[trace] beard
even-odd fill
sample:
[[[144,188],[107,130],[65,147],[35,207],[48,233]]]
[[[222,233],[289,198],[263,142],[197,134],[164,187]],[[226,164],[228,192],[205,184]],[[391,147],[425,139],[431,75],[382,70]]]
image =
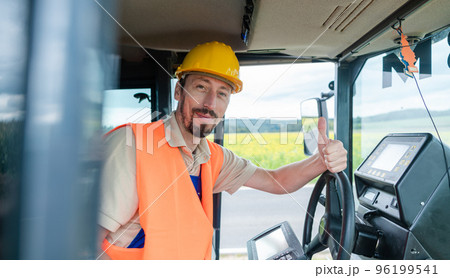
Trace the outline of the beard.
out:
[[[189,117],[186,112],[184,108],[185,96],[183,95],[180,101],[180,112],[183,125],[187,131],[195,137],[200,138],[204,138],[210,134],[214,129],[220,120],[215,112],[206,108],[191,108],[192,115],[195,115],[195,113],[199,113],[209,115],[213,117],[208,119],[203,118]],[[205,125],[204,121],[208,122]]]

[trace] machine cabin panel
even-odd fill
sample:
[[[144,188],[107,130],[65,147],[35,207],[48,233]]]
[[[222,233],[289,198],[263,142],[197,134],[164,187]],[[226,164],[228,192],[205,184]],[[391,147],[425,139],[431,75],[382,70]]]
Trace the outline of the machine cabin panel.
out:
[[[404,258],[419,258],[424,255],[439,259],[442,252],[438,247],[443,243],[449,244],[448,235],[449,231],[443,223],[450,222],[450,214],[442,214],[442,208],[446,207],[450,201],[450,194],[436,193],[443,188],[448,190],[450,186],[447,177],[447,170],[445,155],[450,162],[450,148],[440,143],[435,137],[428,133],[414,133],[408,134],[400,133],[398,134],[390,134],[383,138],[371,153],[358,168],[355,172],[355,182],[359,201],[363,208],[359,209],[358,217],[378,230],[380,235],[384,235],[379,240],[386,243],[396,242],[396,250],[402,253]],[[391,231],[399,231],[403,230],[407,231],[408,237],[402,236],[402,240],[391,238],[391,235],[403,234]],[[424,233],[424,226],[429,226],[434,225],[432,237]],[[389,258],[382,255],[384,251],[379,243],[377,253],[380,258]],[[414,254],[404,253],[407,245],[413,247]],[[439,215],[440,221],[431,224],[430,219],[434,219],[434,214]],[[403,257],[395,256],[395,260]]]

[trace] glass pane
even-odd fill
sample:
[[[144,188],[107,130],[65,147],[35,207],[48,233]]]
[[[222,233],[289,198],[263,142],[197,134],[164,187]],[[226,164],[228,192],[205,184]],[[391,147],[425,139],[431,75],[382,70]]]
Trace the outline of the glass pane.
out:
[[[174,97],[175,88],[178,81],[178,79],[174,78],[171,81],[171,90],[172,106],[172,111],[175,111],[177,107],[178,103],[178,102]]]
[[[319,118],[318,101],[317,99],[310,99],[301,103],[301,111],[302,115],[301,115],[303,135],[304,136],[305,152],[308,155],[312,155],[318,151],[318,122]]]
[[[292,162],[299,161],[306,158],[303,152],[303,136],[300,130],[300,105],[303,100],[315,97],[320,97],[321,92],[329,92],[328,83],[335,77],[335,65],[331,63],[316,63],[310,64],[247,66],[241,67],[241,77],[244,83],[243,91],[232,96],[226,114],[224,146],[240,156],[250,160],[255,164],[267,169],[275,169]],[[292,226],[297,236],[301,240],[305,211],[313,186],[309,185],[296,192],[289,195],[275,195],[243,187],[231,196],[222,193],[221,259],[228,253],[241,253],[245,254],[233,258],[246,258],[246,251],[245,247],[246,241],[270,227],[283,221],[288,221]],[[328,115],[334,115],[334,98],[329,100]],[[323,215],[323,207],[319,206],[315,218]],[[248,208],[258,208],[260,217],[255,218],[254,210]],[[316,224],[314,228],[316,232],[318,228]]]
[[[147,88],[148,89],[131,89],[109,90],[104,91],[104,97],[102,119],[103,132],[107,132],[117,126],[131,122],[136,123],[142,123],[151,122],[152,120],[150,96],[151,90]]]
[[[379,55],[368,60],[362,70],[354,85],[353,116],[353,170],[357,170],[357,167],[383,137],[389,133],[408,132],[408,133],[427,132],[437,136],[423,103],[414,79],[407,77],[402,71],[403,67],[398,57],[400,49],[395,51]],[[450,105],[448,91],[450,84],[450,67],[449,60],[450,46],[449,33],[450,29],[447,29],[420,43],[413,49],[416,55],[419,72],[415,74],[421,91],[442,138],[445,144],[450,144]]]
[[[27,40],[29,29],[28,14],[29,10],[28,1],[3,1],[0,11],[0,259],[18,259],[19,225],[19,210],[21,174],[24,120],[25,112],[24,106],[26,86]]]

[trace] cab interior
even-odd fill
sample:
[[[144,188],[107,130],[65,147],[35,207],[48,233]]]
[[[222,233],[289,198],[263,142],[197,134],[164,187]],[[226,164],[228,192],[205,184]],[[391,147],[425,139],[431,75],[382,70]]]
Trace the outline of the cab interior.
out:
[[[336,138],[342,141],[352,154],[351,109],[348,105],[355,80],[366,60],[381,53],[399,49],[399,35],[393,28],[401,27],[409,39],[409,43],[415,46],[450,25],[449,15],[450,1],[373,1],[367,0],[345,1],[241,1],[186,1],[181,3],[174,1],[119,1],[118,20],[121,25],[118,29],[118,39],[120,43],[122,66],[127,64],[129,59],[152,60],[141,48],[145,48],[159,57],[163,55],[167,71],[172,74],[184,57],[185,53],[200,42],[216,40],[226,42],[236,51],[241,65],[256,65],[333,62],[336,66],[336,73],[334,93],[335,103],[334,125]],[[444,235],[450,227],[446,224],[436,232],[434,241],[420,227],[433,225],[434,221],[423,215],[428,210],[433,215],[440,215],[438,219],[446,219],[441,210],[444,201],[434,203],[427,210],[407,191],[415,189],[413,185],[400,191],[401,186],[380,181],[361,172],[367,164],[354,165],[350,154],[347,172],[356,203],[355,224],[355,234],[351,235],[353,258],[406,259],[448,258],[450,254],[437,245],[450,244]],[[424,191],[424,185],[414,185],[422,189],[425,199],[435,196],[437,188],[445,191],[445,166],[447,162],[442,161],[437,180]],[[281,228],[286,234],[287,228],[282,225],[263,232],[248,242],[249,259],[257,258],[257,242],[264,234],[270,242],[271,235]],[[329,247],[334,258],[342,258],[333,242],[328,247],[323,238],[320,244],[309,249]],[[345,199],[340,192],[334,197],[338,203]],[[221,244],[217,239],[220,223],[216,223],[216,246]],[[398,133],[384,140],[403,138]],[[305,227],[303,236],[310,237],[311,232]],[[157,71],[167,78],[167,74],[158,69],[161,65],[155,65]],[[428,175],[424,171],[415,170],[417,175]],[[365,159],[373,159],[379,149]],[[337,231],[334,237],[339,237],[345,233]],[[168,95],[160,105],[167,105]],[[341,205],[335,205],[334,210],[342,209]],[[311,254],[296,255],[310,258]],[[365,194],[375,198],[368,201]],[[303,249],[308,246],[303,238]],[[281,257],[265,255],[272,259]],[[139,58],[131,54],[141,53]]]

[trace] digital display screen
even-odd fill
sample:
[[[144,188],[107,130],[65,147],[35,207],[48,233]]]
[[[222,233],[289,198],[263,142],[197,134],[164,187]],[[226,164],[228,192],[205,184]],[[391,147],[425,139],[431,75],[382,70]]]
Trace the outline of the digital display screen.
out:
[[[372,167],[378,169],[388,171],[392,171],[392,170],[398,162],[403,156],[409,148],[410,147],[409,145],[395,144],[388,144],[372,165]]]
[[[263,260],[267,259],[274,255],[278,254],[289,247],[281,227],[268,234],[260,238],[255,241],[258,259]]]

